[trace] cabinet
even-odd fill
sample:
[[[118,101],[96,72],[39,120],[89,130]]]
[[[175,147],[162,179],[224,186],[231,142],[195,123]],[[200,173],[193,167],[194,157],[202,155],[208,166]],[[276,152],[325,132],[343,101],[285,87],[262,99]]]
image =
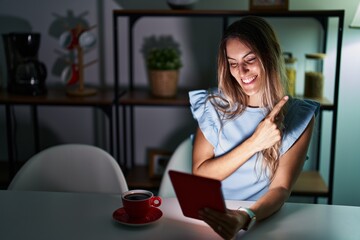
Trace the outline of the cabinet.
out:
[[[136,146],[134,144],[134,127],[133,122],[134,108],[138,106],[168,106],[173,107],[184,106],[188,107],[189,105],[187,94],[180,92],[175,99],[168,100],[162,99],[157,99],[150,96],[147,91],[138,89],[134,86],[133,71],[134,73],[133,58],[133,29],[134,25],[140,18],[147,17],[184,17],[191,18],[200,17],[217,18],[221,20],[223,29],[228,25],[230,18],[236,18],[247,15],[256,15],[268,18],[298,18],[302,19],[309,18],[314,19],[319,22],[323,31],[322,38],[322,42],[319,51],[326,53],[329,29],[335,32],[336,44],[334,51],[335,60],[334,71],[334,79],[332,89],[332,99],[314,99],[321,103],[321,107],[318,124],[318,131],[316,157],[316,167],[311,171],[303,171],[298,180],[293,191],[293,195],[317,197],[326,197],[329,204],[332,204],[334,178],[336,139],[337,116],[338,110],[338,93],[339,85],[340,63],[344,14],[344,10],[318,11],[293,11],[271,12],[226,11],[190,10],[156,10],[152,11],[140,10],[113,10],[114,61],[114,66],[115,88],[119,89],[119,64],[124,58],[120,59],[118,46],[121,41],[128,41],[129,56],[125,59],[129,62],[129,77],[125,85],[127,86],[125,94],[118,99],[118,112],[121,107],[123,115],[123,129],[129,129],[129,136],[127,136],[127,131],[123,131],[122,136],[123,149],[122,158],[122,164],[128,165],[127,159],[131,159],[131,169],[139,169],[135,166],[133,157]],[[331,117],[329,159],[327,159],[329,167],[328,178],[326,182],[320,171],[320,159],[324,161],[321,156],[323,121],[323,114],[326,110],[332,113]],[[128,30],[127,39],[119,39],[119,25],[118,18],[127,18],[127,20],[125,24]],[[336,23],[334,28],[332,21],[335,19]],[[130,154],[126,151],[130,148]],[[129,137],[130,141],[126,141]]]

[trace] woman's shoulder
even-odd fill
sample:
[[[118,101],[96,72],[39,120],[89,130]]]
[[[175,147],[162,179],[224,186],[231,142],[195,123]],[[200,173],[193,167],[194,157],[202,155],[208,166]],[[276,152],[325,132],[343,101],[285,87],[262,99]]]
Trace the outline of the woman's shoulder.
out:
[[[301,135],[308,125],[313,117],[315,117],[319,113],[320,105],[319,103],[311,100],[305,99],[290,98],[288,102],[286,116],[285,114],[284,125],[285,129],[284,130],[284,134],[283,145],[281,150],[283,153],[287,151]]]
[[[218,88],[211,88],[209,89],[202,89],[189,91],[189,99],[191,104],[196,103],[199,101],[203,103],[204,102],[211,96],[218,96],[219,94]]]
[[[320,107],[319,103],[312,100],[306,99],[304,99],[290,98],[287,106],[285,118],[285,124],[288,128],[291,127],[289,128],[295,127],[292,125],[299,125],[305,124],[306,126],[313,116],[315,116],[316,117],[319,112]]]
[[[318,102],[308,99],[307,99],[290,98],[288,102],[287,108],[287,112],[286,117],[289,118],[299,117],[309,115],[315,115],[315,116],[319,113],[320,105]]]
[[[207,98],[208,98],[208,94],[209,94],[207,90],[202,89],[200,90],[194,90],[189,92],[189,99],[191,106],[197,105],[204,104]]]
[[[213,97],[217,95],[218,93],[217,89],[211,89],[207,90],[195,90],[189,92],[190,108],[194,118],[197,120],[198,124],[204,135],[211,144],[216,147],[218,141],[217,138],[217,134],[221,126],[221,118],[219,118],[219,113],[216,108],[213,104]]]
[[[212,88],[214,89],[210,89],[204,90],[205,89],[198,90],[194,90],[189,92],[189,98],[191,109],[192,109],[194,113],[201,114],[205,112],[210,110],[211,111],[216,109],[213,107],[213,103],[215,102],[217,98],[215,97],[219,96],[219,93],[217,88]]]

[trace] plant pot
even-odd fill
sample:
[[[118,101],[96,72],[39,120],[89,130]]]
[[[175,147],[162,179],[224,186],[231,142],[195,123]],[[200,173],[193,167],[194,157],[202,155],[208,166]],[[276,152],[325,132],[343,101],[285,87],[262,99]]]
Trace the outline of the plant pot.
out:
[[[149,70],[149,77],[151,92],[153,96],[160,97],[173,97],[176,95],[179,75],[179,70]]]

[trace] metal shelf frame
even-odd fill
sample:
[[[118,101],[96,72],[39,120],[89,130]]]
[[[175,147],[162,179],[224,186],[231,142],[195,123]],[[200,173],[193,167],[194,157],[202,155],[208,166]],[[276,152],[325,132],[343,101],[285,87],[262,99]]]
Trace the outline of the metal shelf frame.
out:
[[[333,111],[331,131],[332,131],[331,138],[329,168],[328,193],[311,194],[315,197],[324,196],[328,198],[328,204],[332,204],[334,179],[336,140],[338,105],[341,56],[344,19],[345,10],[305,11],[286,11],[272,12],[254,11],[212,10],[113,10],[113,32],[114,54],[114,80],[115,94],[119,91],[119,64],[120,60],[119,53],[119,42],[118,31],[119,29],[118,18],[128,18],[128,34],[129,54],[127,58],[129,62],[129,78],[127,83],[127,91],[135,97],[137,90],[134,86],[133,75],[134,71],[133,60],[133,26],[140,18],[147,17],[186,17],[191,18],[210,17],[222,19],[223,23],[223,30],[228,26],[229,18],[250,15],[265,17],[292,18],[314,18],[320,23],[324,31],[323,51],[326,51],[326,42],[330,18],[338,18],[337,40],[336,59],[334,86],[334,98],[331,104],[322,105],[319,120],[319,130],[318,147],[320,148],[321,144],[322,114],[324,110]],[[115,95],[116,100],[115,119],[116,139],[118,144],[122,142],[123,147],[122,157],[118,156],[118,159],[122,159],[122,165],[127,166],[127,158],[131,159],[131,166],[134,167],[134,154],[135,150],[134,129],[134,107],[141,105],[144,106],[152,106],[153,99],[142,99],[141,101],[128,99],[122,101],[119,95]],[[153,105],[174,107],[183,106],[188,106],[188,103],[183,99],[179,99],[179,101],[165,102]],[[119,108],[122,107],[123,126],[122,139],[120,142]],[[317,161],[316,170],[319,170],[320,152],[319,148],[317,151]],[[127,152],[127,144],[130,144],[130,153]],[[127,134],[127,129],[129,129],[129,137]],[[130,114],[128,119],[127,113]],[[129,138],[129,142],[125,141]]]

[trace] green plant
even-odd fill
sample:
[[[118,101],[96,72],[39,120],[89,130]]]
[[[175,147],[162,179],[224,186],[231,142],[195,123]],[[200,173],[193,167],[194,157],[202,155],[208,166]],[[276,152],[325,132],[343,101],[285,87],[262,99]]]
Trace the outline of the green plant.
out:
[[[147,65],[148,69],[155,70],[177,70],[181,68],[182,66],[182,62],[180,56],[180,52],[175,49],[176,48],[167,47],[165,48],[153,48],[148,52],[146,60]]]

